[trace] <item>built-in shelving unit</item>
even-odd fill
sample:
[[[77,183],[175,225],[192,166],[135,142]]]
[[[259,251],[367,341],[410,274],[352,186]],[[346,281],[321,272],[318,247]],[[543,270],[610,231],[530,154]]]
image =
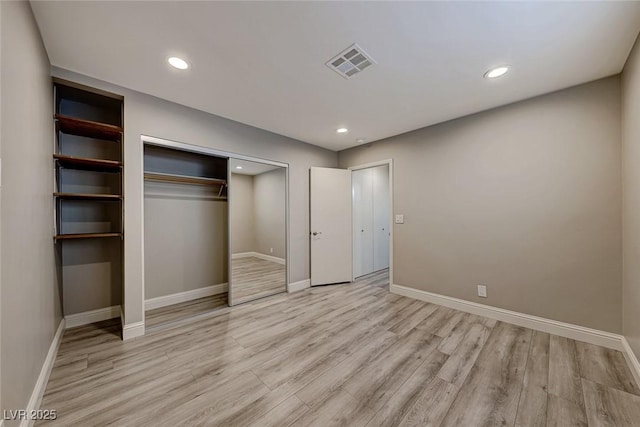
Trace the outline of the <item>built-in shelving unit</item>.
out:
[[[122,98],[116,95],[108,94],[68,82],[56,81],[54,85],[56,100],[56,112],[54,116],[56,127],[56,151],[53,156],[56,172],[56,190],[53,195],[56,200],[56,240],[104,237],[123,237],[122,204],[122,144],[123,138],[122,115]],[[119,202],[118,215],[113,215],[112,202]],[[94,216],[97,230],[85,231],[92,221]],[[104,210],[110,210],[109,221],[105,221]],[[105,222],[111,223],[110,230],[104,230]],[[82,210],[82,214],[74,215],[74,210]],[[93,206],[88,206],[85,202],[92,202]],[[84,232],[76,232],[81,228]]]
[[[55,187],[53,192],[55,232],[53,237],[56,247],[59,276],[61,280],[64,316],[115,306],[122,303],[124,244],[123,196],[123,97],[74,83],[53,78],[55,106],[54,122],[55,128],[55,143],[53,157],[53,166],[55,174]]]

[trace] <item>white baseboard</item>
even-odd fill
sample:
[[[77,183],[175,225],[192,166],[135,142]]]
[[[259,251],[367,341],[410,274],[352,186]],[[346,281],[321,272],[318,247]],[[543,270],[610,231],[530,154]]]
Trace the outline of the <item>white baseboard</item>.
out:
[[[291,293],[303,290],[309,288],[310,288],[310,279],[306,279],[304,280],[292,283],[289,283],[287,287],[287,292]]]
[[[145,325],[144,321],[139,321],[141,322],[137,322],[130,324],[124,324],[122,330],[122,337],[123,341],[125,341],[138,337],[145,335]]]
[[[272,256],[256,252],[246,252],[240,253],[232,254],[232,259],[237,259],[250,257],[254,257],[268,261],[269,261],[284,265],[286,263],[285,259]]]
[[[228,286],[226,282],[197,289],[145,300],[145,311],[193,300],[227,292]]]
[[[29,401],[26,408],[26,413],[28,414],[39,409],[57,354],[65,328],[65,319],[63,318],[60,322],[52,341],[38,378]],[[33,425],[34,420],[25,419],[20,423],[20,427],[29,427]]]
[[[624,351],[621,335],[611,333],[568,323],[553,320],[517,312],[468,301],[394,284],[389,287],[392,293],[432,303],[516,325],[568,338],[593,344],[620,351]]]
[[[623,352],[628,365],[635,379],[638,386],[640,386],[640,362],[633,351],[625,337],[623,335],[622,339],[622,343],[624,348]]]
[[[120,317],[121,311],[121,306],[113,306],[80,313],[65,316],[66,329],[85,325],[110,319]]]

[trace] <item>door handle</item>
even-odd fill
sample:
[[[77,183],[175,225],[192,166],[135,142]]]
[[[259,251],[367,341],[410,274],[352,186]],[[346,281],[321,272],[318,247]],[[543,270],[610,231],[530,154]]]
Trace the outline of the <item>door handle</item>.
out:
[[[314,236],[316,236],[323,233],[321,232],[312,232],[313,237]]]

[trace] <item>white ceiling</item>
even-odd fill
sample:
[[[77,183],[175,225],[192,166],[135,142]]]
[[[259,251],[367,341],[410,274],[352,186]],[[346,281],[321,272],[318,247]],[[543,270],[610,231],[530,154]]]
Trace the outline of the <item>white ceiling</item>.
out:
[[[619,73],[622,68],[640,27],[640,2],[178,2],[85,2],[31,1],[52,65],[64,68],[334,150],[355,146],[357,137],[369,142],[479,111]],[[325,66],[325,62],[355,42],[379,63],[347,80]],[[482,75],[490,67],[508,63],[513,68],[506,76],[489,82]],[[165,59],[173,55],[187,59],[193,65],[186,73],[169,68]],[[350,129],[347,134],[337,135],[335,129],[344,126]]]

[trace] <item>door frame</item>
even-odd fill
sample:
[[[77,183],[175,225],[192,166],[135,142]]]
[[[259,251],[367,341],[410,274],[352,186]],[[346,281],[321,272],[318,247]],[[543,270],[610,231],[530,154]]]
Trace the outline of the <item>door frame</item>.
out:
[[[395,218],[393,207],[394,207],[393,166],[393,159],[386,159],[365,164],[347,167],[347,169],[353,173],[353,171],[388,165],[389,171],[389,179],[388,183],[389,187],[389,228],[390,232],[389,241],[389,291],[393,282],[393,275],[394,243],[394,216]],[[352,281],[355,280],[354,266],[352,266]],[[353,214],[356,210],[352,209],[352,225],[355,220]],[[352,205],[353,203],[353,192],[352,194]]]

